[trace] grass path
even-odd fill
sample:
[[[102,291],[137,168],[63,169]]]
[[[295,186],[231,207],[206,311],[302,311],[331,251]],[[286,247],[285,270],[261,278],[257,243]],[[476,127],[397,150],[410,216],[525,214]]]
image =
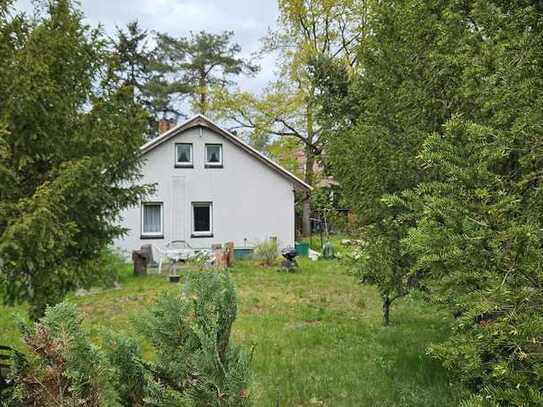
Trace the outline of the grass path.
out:
[[[234,327],[234,338],[254,352],[253,366],[255,377],[251,392],[257,406],[456,406],[461,394],[442,367],[424,354],[428,344],[442,340],[447,332],[447,318],[418,299],[409,298],[400,303],[392,310],[393,326],[384,329],[381,320],[381,306],[377,293],[372,288],[360,285],[336,262],[319,261],[315,263],[303,260],[300,273],[289,274],[256,267],[248,263],[239,263],[232,272],[240,300],[239,315]],[[122,283],[123,289],[103,292],[91,296],[72,298],[84,313],[85,322],[95,336],[99,338],[102,328],[124,330],[132,336],[130,320],[142,312],[164,289],[177,289],[165,281],[164,277],[152,276],[141,279],[127,277]],[[14,310],[0,307],[0,342],[21,345],[11,315]]]

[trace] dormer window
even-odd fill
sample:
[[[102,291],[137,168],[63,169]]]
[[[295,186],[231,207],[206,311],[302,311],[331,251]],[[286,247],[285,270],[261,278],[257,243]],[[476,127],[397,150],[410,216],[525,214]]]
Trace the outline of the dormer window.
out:
[[[193,168],[193,149],[192,144],[188,143],[175,143],[175,167],[184,167]]]
[[[219,168],[223,166],[223,157],[222,144],[205,144],[205,168]]]

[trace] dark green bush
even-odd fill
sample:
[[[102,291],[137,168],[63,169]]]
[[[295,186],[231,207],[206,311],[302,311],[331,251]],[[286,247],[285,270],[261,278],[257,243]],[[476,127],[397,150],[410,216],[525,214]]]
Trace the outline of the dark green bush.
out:
[[[232,326],[237,314],[237,301],[233,285],[227,273],[210,270],[191,272],[188,284],[181,293],[169,293],[161,297],[139,321],[138,326],[141,333],[153,346],[157,360],[147,365],[154,378],[149,387],[149,398],[151,405],[164,406],[178,405],[199,406],[246,406],[251,403],[248,396],[249,364],[248,356],[230,340]]]
[[[227,273],[214,271],[193,271],[181,292],[165,292],[136,323],[139,333],[153,346],[154,356],[152,361],[144,359],[137,343],[137,338],[130,338],[127,334],[109,333],[102,348],[90,342],[88,333],[84,330],[74,305],[65,302],[48,309],[44,318],[31,326],[20,324],[28,349],[28,358],[17,354],[13,376],[18,384],[11,399],[37,406],[137,407],[142,406],[197,406],[238,407],[251,405],[248,389],[249,381],[249,356],[230,340],[232,326],[237,314],[237,301],[233,285]]]
[[[539,193],[536,188],[527,189],[521,186],[524,182],[523,177],[516,179],[505,169],[511,164],[510,157],[503,152],[512,150],[513,138],[498,136],[494,130],[455,118],[449,122],[443,135],[436,135],[428,139],[421,155],[424,165],[441,175],[435,181],[422,184],[412,192],[404,194],[405,201],[417,214],[418,222],[404,241],[404,247],[418,258],[414,269],[423,275],[435,301],[446,305],[455,316],[454,327],[447,341],[431,347],[430,352],[477,393],[465,406],[530,406],[543,405],[543,250],[543,234],[539,220],[541,207],[534,199]],[[515,171],[521,175],[520,166]]]
[[[16,354],[13,376],[17,385],[13,396],[13,400],[19,400],[34,406],[84,406],[88,407],[109,406],[118,406],[116,386],[117,382],[105,353],[98,347],[91,343],[88,333],[81,327],[81,319],[77,313],[75,306],[69,303],[62,303],[52,308],[48,308],[44,317],[38,322],[30,326],[21,323],[21,327],[28,350],[28,358]]]

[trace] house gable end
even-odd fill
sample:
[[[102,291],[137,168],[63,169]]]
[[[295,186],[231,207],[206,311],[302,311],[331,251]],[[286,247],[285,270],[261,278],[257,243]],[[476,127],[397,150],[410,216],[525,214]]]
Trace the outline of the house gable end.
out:
[[[197,115],[147,143],[140,148],[141,154],[144,155],[160,145],[180,135],[190,129],[199,127],[207,129],[221,137],[262,163],[267,167],[278,174],[292,182],[295,188],[302,191],[311,191],[312,187],[307,184],[291,173],[231,133],[219,127],[203,115]]]

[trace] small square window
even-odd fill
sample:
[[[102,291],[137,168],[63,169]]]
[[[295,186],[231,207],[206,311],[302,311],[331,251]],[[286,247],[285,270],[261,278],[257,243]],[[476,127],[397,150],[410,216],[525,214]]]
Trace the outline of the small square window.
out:
[[[192,152],[192,144],[188,143],[175,143],[175,167],[193,167]]]
[[[222,144],[206,144],[205,149],[206,147],[206,154],[205,167],[222,167],[223,163]]]
[[[142,237],[157,238],[162,238],[163,234],[162,203],[156,202],[151,203],[142,203]]]
[[[194,202],[192,205],[193,209],[193,213],[192,232],[193,237],[208,237],[212,236],[213,232],[212,225],[212,203],[208,202]]]

